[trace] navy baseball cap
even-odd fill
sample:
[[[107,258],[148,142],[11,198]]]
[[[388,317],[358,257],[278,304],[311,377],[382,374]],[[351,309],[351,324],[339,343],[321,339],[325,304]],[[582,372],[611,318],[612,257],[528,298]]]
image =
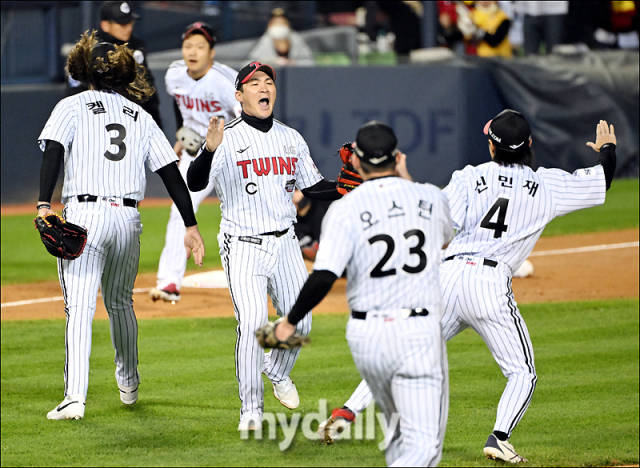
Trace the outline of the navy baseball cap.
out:
[[[524,116],[515,110],[505,109],[485,125],[484,130],[484,134],[489,136],[491,140],[498,147],[508,152],[519,152],[525,149],[528,145],[531,138],[531,129]]]
[[[354,148],[354,151],[362,161],[375,166],[388,164],[397,154],[397,138],[392,128],[385,124],[377,121],[371,121],[362,126],[358,131]]]
[[[206,23],[202,22],[195,22],[187,26],[182,36],[182,41],[186,40],[189,37],[194,34],[199,34],[203,35],[208,42],[211,48],[215,47],[217,40],[214,31],[212,27]]]
[[[242,85],[251,79],[254,74],[258,71],[263,71],[275,82],[276,78],[276,74],[274,69],[270,65],[264,64],[260,62],[255,61],[248,64],[241,69],[238,74],[235,83],[236,90],[239,90]]]
[[[126,2],[107,1],[102,4],[100,12],[100,20],[113,21],[119,24],[128,24],[140,18],[140,16],[132,11],[130,5]]]

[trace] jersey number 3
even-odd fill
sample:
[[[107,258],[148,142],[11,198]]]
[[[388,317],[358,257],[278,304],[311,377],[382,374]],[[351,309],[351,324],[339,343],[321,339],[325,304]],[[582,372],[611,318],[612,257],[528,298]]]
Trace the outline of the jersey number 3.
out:
[[[509,199],[503,198],[499,198],[492,206],[481,222],[480,227],[494,231],[493,238],[501,238],[503,233],[507,231],[508,226],[504,223],[508,207]],[[495,215],[497,211],[497,220],[494,222],[491,221]]]
[[[392,237],[386,234],[379,234],[368,239],[369,244],[373,244],[377,242],[385,242],[387,246],[387,250],[380,261],[373,269],[369,275],[373,278],[391,276],[396,274],[396,269],[392,268],[384,271],[383,268],[393,254],[395,247],[395,243]],[[410,255],[418,255],[419,261],[416,266],[403,265],[402,270],[411,274],[415,274],[424,270],[427,265],[427,257],[422,248],[425,242],[425,235],[421,230],[413,229],[404,233],[404,238],[408,239],[415,236],[418,240],[417,244],[409,249]]]
[[[119,161],[123,159],[126,155],[127,149],[125,143],[123,141],[127,134],[126,129],[123,125],[114,123],[106,126],[107,132],[116,131],[118,132],[116,136],[110,138],[110,145],[114,145],[118,147],[118,152],[114,154],[108,150],[104,152],[104,157],[111,161]]]

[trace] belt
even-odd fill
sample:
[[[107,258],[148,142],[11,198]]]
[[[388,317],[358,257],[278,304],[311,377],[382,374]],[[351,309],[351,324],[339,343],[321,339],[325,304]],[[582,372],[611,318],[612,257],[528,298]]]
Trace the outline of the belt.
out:
[[[272,235],[276,237],[281,237],[285,235],[289,230],[289,228],[286,229],[282,231],[273,231],[260,234],[261,235]]]
[[[498,264],[498,262],[496,261],[484,258],[483,261],[483,265],[491,267],[491,268],[495,268]],[[454,259],[459,255],[453,255],[444,259],[444,262],[449,261]]]
[[[428,316],[429,314],[428,310],[424,308],[420,308],[410,309],[406,308],[400,310],[400,316],[403,318],[422,316]],[[367,316],[367,312],[355,311],[351,311],[351,317],[355,319],[365,320]]]
[[[85,194],[83,195],[78,195],[77,198],[80,203],[86,202],[97,202],[99,197],[92,195]],[[131,207],[137,207],[138,202],[136,200],[127,198],[122,198],[122,202],[124,206]],[[103,200],[108,201],[111,197],[102,197]],[[114,197],[117,198],[119,197]]]

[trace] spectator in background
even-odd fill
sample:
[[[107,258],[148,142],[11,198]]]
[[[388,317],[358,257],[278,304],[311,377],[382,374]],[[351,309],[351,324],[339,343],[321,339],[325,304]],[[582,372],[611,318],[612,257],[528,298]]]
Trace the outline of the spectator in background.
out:
[[[137,63],[143,65],[146,71],[146,81],[155,88],[155,81],[148,67],[145,55],[146,46],[144,41],[132,35],[135,21],[141,17],[132,11],[127,2],[107,1],[102,4],[100,11],[100,28],[95,37],[100,42],[107,42],[119,45],[127,43],[129,48],[133,51],[133,56]],[[154,93],[146,102],[140,102],[129,96],[125,96],[137,103],[150,114],[162,130],[162,123],[159,110],[159,102],[158,93]],[[68,75],[66,97],[88,90],[86,86]]]
[[[256,45],[249,54],[249,59],[266,63],[274,63],[281,66],[288,65],[292,65],[307,66],[314,65],[313,53],[300,34],[292,30],[290,22],[282,8],[277,8],[272,11],[272,15],[267,25],[267,29]]]
[[[294,227],[303,256],[306,260],[315,261],[316,254],[318,250],[322,221],[331,203],[326,201],[312,200],[303,196],[302,192],[296,189],[293,198],[293,202],[297,211],[297,221]]]
[[[438,45],[451,49],[461,55],[465,52],[464,41],[464,37],[457,25],[456,1],[437,1],[438,11],[438,20],[437,39]]]
[[[459,14],[458,25],[466,40],[475,43],[476,47],[476,54],[481,57],[490,57],[499,56],[507,58],[511,58],[513,54],[511,45],[508,38],[511,21],[505,12],[499,8],[497,1],[477,1],[473,10],[463,9],[458,8]],[[461,14],[463,10],[468,10],[468,15]]]
[[[527,55],[540,53],[540,47],[544,43],[546,53],[551,53],[554,46],[563,43],[564,26],[565,18],[569,10],[569,1],[523,1],[525,2],[514,2],[514,8],[519,9],[524,15],[523,25],[524,41],[524,53]]]
[[[598,10],[596,14],[598,28],[595,30],[594,37],[597,48],[628,49],[638,49],[639,41],[639,36],[638,1],[608,1],[604,2],[598,2],[597,6]]]

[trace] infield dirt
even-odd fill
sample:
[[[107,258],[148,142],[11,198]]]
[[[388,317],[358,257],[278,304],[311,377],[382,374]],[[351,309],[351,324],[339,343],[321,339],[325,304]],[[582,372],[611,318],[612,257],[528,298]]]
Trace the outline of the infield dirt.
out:
[[[531,258],[535,268],[534,276],[526,278],[514,278],[513,287],[516,301],[520,304],[540,302],[551,302],[639,297],[639,248],[635,247],[566,254],[537,256]],[[183,288],[181,300],[175,304],[152,301],[146,292],[134,294],[134,307],[138,318],[199,317],[233,316],[233,307],[228,289],[205,289]],[[605,245],[638,241],[640,231],[636,228],[621,231],[541,238],[533,252],[539,252],[588,246]],[[65,318],[63,301],[55,301],[2,308],[1,320],[19,320],[53,318]],[[2,303],[61,296],[60,284],[56,282],[1,286]],[[343,313],[349,311],[345,294],[346,280],[339,279],[328,296],[314,309],[314,313]],[[149,288],[155,286],[155,274],[144,274],[137,277],[135,288]],[[107,314],[101,299],[98,299],[96,319],[107,319]],[[275,314],[270,304],[270,314]]]

